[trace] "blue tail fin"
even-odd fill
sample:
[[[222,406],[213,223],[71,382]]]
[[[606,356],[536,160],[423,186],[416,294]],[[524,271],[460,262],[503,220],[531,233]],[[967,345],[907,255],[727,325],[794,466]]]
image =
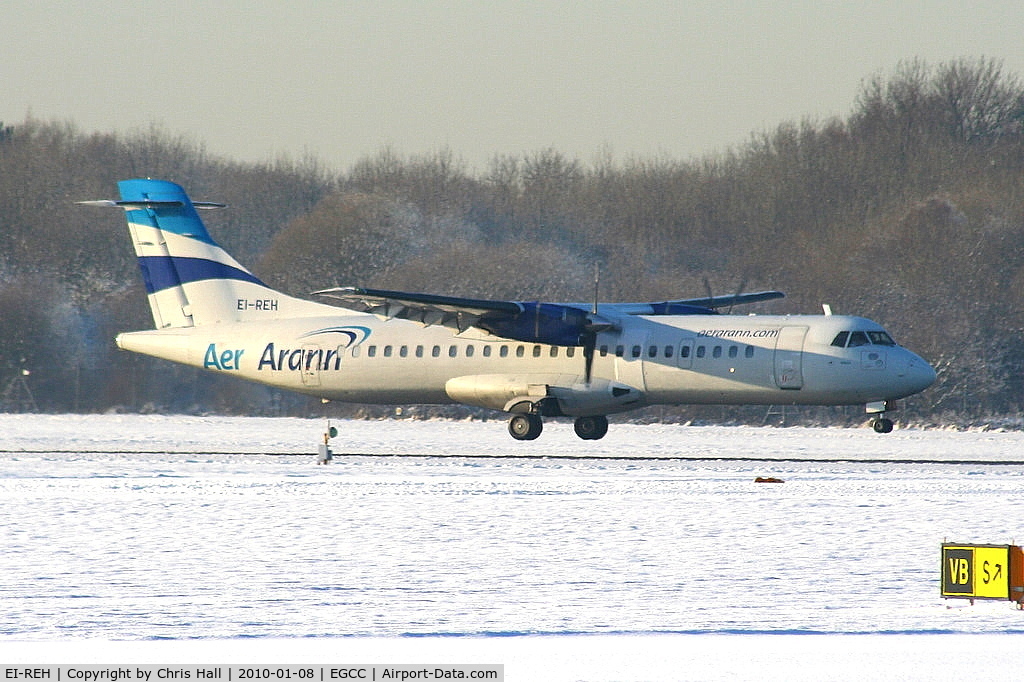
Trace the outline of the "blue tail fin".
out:
[[[292,298],[270,288],[234,259],[211,238],[198,214],[197,209],[224,208],[222,204],[192,202],[182,187],[172,182],[146,179],[119,181],[120,201],[80,202],[84,204],[119,207],[124,209],[145,285],[156,328],[188,327],[219,323],[274,319],[291,316],[313,316],[337,312],[330,306]]]

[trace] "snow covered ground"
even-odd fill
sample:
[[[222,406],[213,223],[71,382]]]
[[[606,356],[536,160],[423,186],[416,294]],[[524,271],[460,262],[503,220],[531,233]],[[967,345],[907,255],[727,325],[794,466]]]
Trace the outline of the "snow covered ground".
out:
[[[342,421],[332,447],[338,455],[330,466],[316,467],[314,453],[327,423],[322,420],[137,416],[0,416],[0,663],[32,662],[505,663],[506,679],[954,679],[1019,671],[1024,614],[1005,602],[945,602],[939,595],[939,552],[942,541],[1020,544],[1024,539],[1024,433],[899,430],[884,437],[864,429],[705,427],[613,424],[605,440],[580,441],[567,423],[548,423],[539,441],[513,442],[502,422]],[[784,484],[754,483],[756,476],[780,477]]]

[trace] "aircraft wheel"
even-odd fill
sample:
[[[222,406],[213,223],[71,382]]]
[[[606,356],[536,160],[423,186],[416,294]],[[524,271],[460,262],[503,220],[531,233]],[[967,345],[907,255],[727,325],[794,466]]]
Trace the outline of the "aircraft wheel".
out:
[[[576,433],[581,439],[588,440],[597,440],[603,438],[606,434],[608,430],[608,419],[604,416],[588,416],[576,418],[574,425],[574,429]]]
[[[892,432],[894,428],[894,425],[893,421],[887,418],[879,418],[873,421],[872,426],[876,433],[884,434]]]
[[[512,437],[518,440],[534,440],[542,433],[543,423],[539,415],[531,414],[517,414],[512,417],[509,422],[508,427],[509,432]]]

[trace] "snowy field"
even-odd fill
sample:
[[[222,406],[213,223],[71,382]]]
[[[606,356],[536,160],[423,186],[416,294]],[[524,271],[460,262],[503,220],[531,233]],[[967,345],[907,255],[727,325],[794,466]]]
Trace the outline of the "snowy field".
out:
[[[580,441],[568,423],[548,423],[539,441],[512,441],[503,422],[338,421],[334,463],[317,467],[314,454],[327,424],[322,420],[135,416],[0,416],[0,663],[503,663],[508,680],[917,679],[1010,676],[1021,667],[1024,614],[1007,602],[944,601],[939,595],[939,554],[942,541],[1024,544],[1024,433],[898,430],[885,436],[863,429],[708,427],[613,424],[605,440]],[[783,484],[754,483],[757,476],[782,478]]]

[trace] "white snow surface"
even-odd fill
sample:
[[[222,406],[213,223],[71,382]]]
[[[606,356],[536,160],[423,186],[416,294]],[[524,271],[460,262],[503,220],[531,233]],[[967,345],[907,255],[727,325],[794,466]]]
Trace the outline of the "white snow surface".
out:
[[[505,663],[506,680],[915,679],[1009,676],[1020,669],[1024,614],[1008,602],[945,601],[938,595],[941,542],[1020,544],[1024,539],[1024,433],[904,429],[884,436],[864,429],[712,427],[614,424],[602,441],[580,441],[567,423],[549,422],[537,442],[513,441],[501,421],[335,421],[334,463],[317,467],[315,454],[326,420],[120,415],[0,415],[0,663]],[[785,483],[755,483],[757,476],[781,478]]]

